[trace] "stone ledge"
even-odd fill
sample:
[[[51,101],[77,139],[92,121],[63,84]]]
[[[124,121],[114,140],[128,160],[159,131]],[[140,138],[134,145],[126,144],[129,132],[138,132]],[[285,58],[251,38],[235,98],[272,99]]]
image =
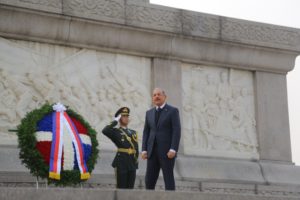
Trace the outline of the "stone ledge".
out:
[[[266,182],[262,176],[260,167],[257,162],[253,162],[244,160],[224,159],[195,157],[179,155],[177,159],[175,169],[174,171],[175,177],[178,181],[189,182],[198,182],[203,181],[222,182],[245,183],[263,184]],[[18,155],[19,150],[15,147],[10,147],[0,146],[0,171],[7,172],[23,172],[28,173],[28,170],[22,165]],[[114,174],[114,171],[111,165],[115,153],[110,151],[103,151],[100,152],[101,158],[95,166],[93,173],[96,182],[102,180],[95,178],[99,175],[105,175],[110,176]],[[145,174],[146,165],[146,161],[140,160],[139,169],[137,175],[142,177],[142,185],[143,183],[143,178]]]
[[[211,180],[217,182],[224,182],[241,183],[239,182],[248,183],[257,183],[261,184],[266,183],[261,173],[260,166],[255,162],[243,160],[226,159],[206,158],[197,157],[179,156],[175,167],[179,175],[185,180],[195,181],[196,180],[208,181]]]
[[[298,52],[282,49],[266,48],[250,45],[247,46],[240,43],[228,42],[219,40],[201,39],[194,37],[180,36],[165,32],[159,31],[153,31],[121,25],[104,23],[73,17],[29,10],[0,5],[0,36],[9,38],[51,43],[118,53],[122,53],[141,56],[162,58],[178,60],[184,62],[251,70],[264,71],[269,71],[277,73],[285,73],[293,69]]]
[[[291,195],[298,195],[300,190],[300,168],[289,163],[278,163],[267,161],[261,162],[243,160],[207,158],[179,155],[176,163],[175,172],[177,191],[198,191],[210,193],[247,194],[259,194],[266,195],[273,194],[282,195],[286,194]],[[18,150],[16,146],[0,146],[0,187],[36,187],[37,179],[28,173],[30,172],[22,165],[18,157]],[[101,150],[101,158],[96,165],[91,179],[84,183],[78,187],[91,188],[104,188],[111,189],[115,188],[115,181],[114,172],[111,163],[114,156],[114,152]],[[144,177],[146,166],[146,161],[140,161],[140,169],[138,170],[135,188],[140,189],[145,188]],[[164,190],[164,185],[162,177],[160,175],[157,185],[157,190]],[[40,188],[46,187],[47,183],[43,180],[38,180]]]
[[[299,166],[297,166],[286,164],[274,163],[266,161],[264,162],[260,162],[263,172],[264,176],[269,184],[278,185],[287,185],[285,184],[292,185],[298,185],[299,187],[299,192],[300,190],[300,173]]]
[[[300,197],[300,186],[290,185],[280,185],[248,184],[243,183],[237,184],[231,183],[196,181],[190,181],[176,180],[176,191],[181,192],[199,192],[203,193],[224,194],[235,194],[250,195],[273,196],[279,196]],[[52,185],[48,185],[45,180],[38,180],[27,172],[5,172],[1,171],[0,174],[0,189],[7,188],[9,187],[18,189],[21,188],[27,188],[50,189],[57,188]],[[115,189],[115,179],[114,175],[109,175],[93,174],[92,178],[86,182],[76,186],[68,188],[102,189],[100,190],[106,189],[110,190]],[[136,180],[135,190],[142,191],[145,189],[144,178],[143,176],[138,176]],[[157,181],[156,191],[164,191],[164,184],[162,178],[159,178],[158,183]]]
[[[134,190],[124,190],[102,189],[59,188],[42,188],[38,189],[32,188],[20,188],[0,187],[0,199],[6,200],[7,199],[11,200],[20,199],[42,199],[46,200],[59,199],[84,199],[91,200],[95,199],[118,200],[126,200],[145,199],[143,200],[154,199],[175,200],[182,199],[197,200],[201,199],[218,200],[245,200],[243,199],[252,200],[293,200],[300,199],[300,197],[284,196],[275,196],[271,195],[267,196],[257,195],[235,194],[217,194],[197,192],[178,192],[156,191]]]
[[[212,182],[254,184],[264,184],[266,183],[274,185],[291,185],[300,186],[300,168],[289,163],[284,164],[282,163],[262,162],[243,160],[233,159],[207,158],[191,156],[179,155],[176,164],[174,172],[177,180],[184,182],[183,187],[186,182]],[[6,172],[7,173],[28,173],[28,170],[22,165],[18,155],[19,151],[16,146],[0,146],[0,171],[2,175],[2,182]],[[93,173],[93,177],[90,181],[93,183],[101,182],[102,176],[107,176],[110,180],[114,173],[111,163],[115,153],[114,152],[102,150],[101,153],[101,158],[96,165]],[[140,160],[140,166],[137,174],[140,178],[141,182],[139,185],[143,186],[143,178],[145,173],[146,165],[145,161]],[[7,178],[7,181],[12,180],[18,183],[17,179],[19,178],[20,182],[27,180],[28,177],[18,176]],[[193,188],[198,187],[198,185],[194,185]]]
[[[237,194],[256,194],[256,188],[255,190],[256,185],[252,184],[241,184],[223,183],[214,183],[202,182],[201,185],[201,191],[209,193],[218,193]]]
[[[63,12],[62,7],[62,0],[51,0],[47,1],[39,0],[0,0],[0,7],[1,5],[1,4],[8,5],[25,8],[37,10],[48,12],[56,13],[60,13],[61,14]]]
[[[142,28],[169,32],[183,35],[200,37],[226,41],[232,41],[246,44],[286,49],[300,51],[300,30],[296,29],[248,21],[189,11],[150,4],[149,1],[131,0],[84,0],[80,1],[68,0],[54,0],[50,1],[38,0],[0,0],[0,4],[26,8],[31,9],[82,18]]]
[[[291,196],[300,197],[300,187],[298,186],[283,186],[265,185],[258,185],[257,188],[257,194],[261,195],[265,195],[282,196]]]

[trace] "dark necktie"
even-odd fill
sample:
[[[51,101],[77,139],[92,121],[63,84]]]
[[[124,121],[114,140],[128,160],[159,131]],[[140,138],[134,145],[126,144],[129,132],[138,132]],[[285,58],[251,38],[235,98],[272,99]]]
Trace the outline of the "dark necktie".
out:
[[[155,114],[155,118],[156,126],[158,122],[160,117],[161,111],[164,109],[159,108],[157,109],[156,110]]]

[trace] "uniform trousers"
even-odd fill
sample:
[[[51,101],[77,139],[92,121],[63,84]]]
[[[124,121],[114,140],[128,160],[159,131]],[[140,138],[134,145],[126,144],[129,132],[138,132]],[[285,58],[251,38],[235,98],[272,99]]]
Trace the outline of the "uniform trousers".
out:
[[[117,188],[128,189],[133,189],[134,187],[136,176],[136,170],[130,170],[118,168],[116,166],[115,171],[115,173],[117,185]]]

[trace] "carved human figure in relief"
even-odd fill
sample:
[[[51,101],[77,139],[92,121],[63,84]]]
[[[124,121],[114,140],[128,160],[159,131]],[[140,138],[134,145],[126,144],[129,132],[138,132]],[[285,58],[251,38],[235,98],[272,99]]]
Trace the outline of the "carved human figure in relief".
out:
[[[218,85],[218,93],[219,105],[224,107],[228,106],[228,102],[231,97],[232,97],[232,93],[231,86],[229,82],[228,73],[226,71],[222,71],[220,74],[220,83]],[[221,105],[222,104],[224,105]]]
[[[207,85],[205,85],[202,87],[202,91],[204,95],[204,110],[206,117],[208,128],[209,130],[213,132],[215,127],[219,112],[217,97],[217,90],[216,77],[212,74],[207,74],[206,79],[207,77]]]
[[[25,89],[23,85],[18,82],[17,79],[13,78],[11,74],[10,74],[6,71],[1,69],[0,71],[1,77],[1,81],[5,88],[10,88],[17,98],[19,99],[20,97],[23,93]]]
[[[205,96],[205,104],[217,104],[217,81],[215,75],[208,73],[206,77],[207,83],[208,84],[203,87],[203,92]]]
[[[14,112],[17,101],[17,99],[16,97],[10,88],[7,88],[0,93],[0,118],[3,123],[6,123],[0,125],[6,126],[16,122],[17,118],[17,117],[15,110]]]
[[[190,93],[190,95],[185,104],[183,109],[184,109],[186,115],[185,118],[186,123],[185,124],[186,130],[190,133],[184,138],[187,138],[189,142],[187,143],[192,144],[193,148],[200,149],[209,149],[210,147],[210,138],[209,131],[206,119],[205,118],[206,114],[204,108],[205,108],[204,104],[204,100],[205,98],[201,92],[201,84],[195,80],[190,83],[190,87],[189,88],[185,93]]]
[[[64,83],[61,82],[61,79],[59,75],[58,74],[54,74],[54,72],[49,72],[45,74],[46,78],[47,84],[52,86],[47,95],[45,98],[45,99],[50,101],[51,102],[59,102],[61,98],[60,97],[59,89],[62,89],[64,87]]]
[[[219,111],[215,132],[216,135],[222,137],[227,140],[231,141],[234,136],[233,135],[232,123],[231,122],[232,118],[231,114],[228,109],[228,103],[231,97],[231,87],[229,83],[228,78],[227,72],[224,71],[220,73],[220,81],[218,85],[218,103]]]
[[[144,118],[142,110],[144,110],[146,107],[143,108],[144,105],[150,104],[150,102],[147,103],[148,100],[144,100],[149,98],[150,98],[150,96],[148,92],[146,87],[135,80],[131,77],[128,76],[124,79],[126,79],[126,84],[125,84],[127,89],[123,91],[123,98],[127,100],[127,102],[131,104],[131,106],[137,108],[132,112],[134,112],[133,127],[143,127],[144,122],[143,121]],[[145,104],[141,104],[141,102],[145,102]]]
[[[19,118],[21,118],[25,117],[26,113],[31,111],[32,109],[36,109],[39,105],[39,98],[30,91],[27,89],[21,96],[21,97],[17,102],[15,109]]]
[[[7,72],[8,71],[1,70],[2,82],[3,83],[5,88],[10,90],[13,94],[15,97],[15,103],[11,112],[16,112],[17,116],[20,118],[24,117],[29,108],[30,101],[32,100],[32,94],[30,91],[21,81],[22,80],[24,81],[22,76],[18,75],[12,75]],[[12,103],[8,102],[6,103],[10,104]]]
[[[255,125],[256,127],[254,116],[249,111],[251,106],[249,102],[246,101],[252,96],[249,96],[247,88],[243,87],[244,88],[240,88],[239,95],[238,95],[231,101],[229,106],[232,111],[233,115],[233,125],[235,130],[237,141],[239,141],[241,145],[251,150],[249,151],[254,151],[257,145],[256,139],[255,136]]]
[[[52,90],[53,86],[47,83],[49,82],[45,81],[43,75],[39,74],[35,74],[31,72],[32,73],[26,73],[25,76],[26,77],[30,87],[37,93],[41,96],[42,99],[46,98],[48,96],[48,92]]]

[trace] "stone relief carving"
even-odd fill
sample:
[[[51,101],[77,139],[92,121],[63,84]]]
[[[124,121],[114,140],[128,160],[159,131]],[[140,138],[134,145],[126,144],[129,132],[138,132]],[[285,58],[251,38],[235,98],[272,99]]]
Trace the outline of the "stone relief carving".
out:
[[[223,68],[207,67],[183,64],[182,70],[183,104],[183,126],[184,136],[183,140],[185,153],[195,155],[219,156],[245,158],[258,158],[257,147],[256,128],[254,110],[253,81],[252,73],[247,71],[222,69]]]
[[[233,39],[253,41],[257,42],[272,43],[284,45],[293,46],[297,43],[295,43],[295,38],[299,38],[299,34],[295,31],[287,30],[283,28],[281,29],[276,27],[276,28],[269,26],[256,24],[252,22],[246,22],[242,23],[238,21],[236,21],[232,19],[228,20],[226,19],[222,21],[222,37]]]
[[[15,128],[25,114],[33,109],[37,108],[46,101],[53,102],[60,102],[69,106],[80,114],[97,130],[101,148],[113,148],[113,145],[101,133],[102,128],[112,120],[114,114],[119,107],[128,105],[131,109],[131,122],[130,127],[137,130],[141,137],[144,123],[145,111],[151,106],[150,83],[150,60],[145,58],[99,52],[90,50],[70,48],[53,45],[19,41],[11,41],[0,38],[0,58],[0,134],[8,134],[7,130],[11,128]],[[22,61],[23,65],[14,61],[15,57],[26,58]],[[15,52],[17,55],[10,55],[10,52]]]
[[[159,27],[165,30],[166,29],[170,30],[181,31],[181,23],[180,14],[178,11],[174,10],[174,11],[143,6],[132,4],[128,4],[127,7],[126,18],[127,16],[127,22],[130,24],[143,24],[147,27],[148,26],[155,27]]]
[[[219,36],[220,29],[220,25],[219,18],[216,16],[207,16],[186,11],[183,11],[182,18],[182,25],[183,31],[185,34],[189,34],[198,36],[202,36],[213,37],[215,38]]]
[[[52,7],[55,8],[61,8],[61,1],[59,0],[18,0],[21,2],[35,4],[46,6]]]
[[[73,12],[79,12],[82,14],[81,12],[84,12],[84,14],[96,15],[103,16],[111,18],[115,18],[117,19],[124,18],[124,14],[125,6],[123,1],[113,0],[68,0],[63,3],[64,8],[64,11]]]

